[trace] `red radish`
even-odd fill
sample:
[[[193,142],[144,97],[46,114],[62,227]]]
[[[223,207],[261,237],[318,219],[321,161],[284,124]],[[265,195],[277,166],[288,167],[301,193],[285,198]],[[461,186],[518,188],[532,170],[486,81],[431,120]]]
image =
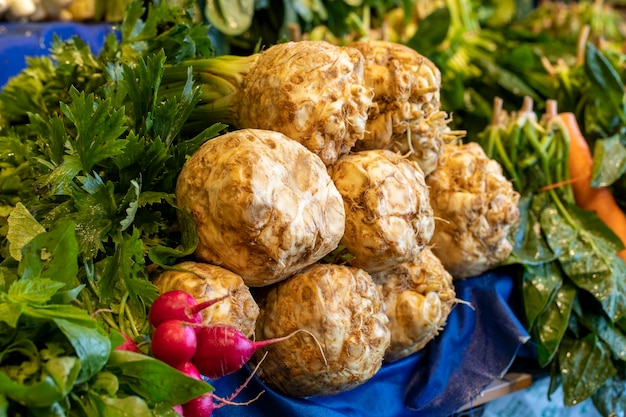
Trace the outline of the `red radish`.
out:
[[[187,376],[198,380],[202,380],[202,376],[195,365],[192,362],[188,361],[180,364],[174,367],[181,372]]]
[[[137,353],[141,353],[139,349],[135,343],[130,336],[124,333],[119,333],[124,337],[125,341],[124,342],[116,347],[115,350],[128,351],[134,352]]]
[[[172,366],[176,366],[188,361],[194,356],[197,344],[196,331],[189,324],[179,320],[169,320],[160,324],[154,331],[152,337],[152,355],[156,358]]]
[[[177,412],[179,415],[183,416],[184,414],[182,405],[176,405],[172,407],[176,413]]]
[[[173,319],[191,323],[200,324],[202,323],[201,311],[228,297],[229,294],[218,298],[199,303],[196,300],[192,295],[185,291],[181,290],[172,290],[159,295],[153,302],[150,308],[148,319],[151,325],[156,327],[165,321]]]
[[[208,393],[195,398],[182,405],[183,411],[183,415],[186,417],[207,417],[211,416],[212,412],[214,411],[215,407],[212,394]]]
[[[222,325],[213,325],[211,326],[204,326],[197,330],[197,345],[196,352],[191,360],[196,366],[201,374],[211,379],[216,379],[235,372],[243,367],[257,350],[268,345],[285,340],[290,337],[296,332],[283,337],[258,341],[251,341],[239,330],[230,326]]]

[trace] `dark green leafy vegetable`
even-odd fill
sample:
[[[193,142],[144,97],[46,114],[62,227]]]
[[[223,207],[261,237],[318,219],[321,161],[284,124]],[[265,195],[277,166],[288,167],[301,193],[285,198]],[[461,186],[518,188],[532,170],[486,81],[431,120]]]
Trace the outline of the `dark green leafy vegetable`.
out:
[[[111,337],[107,335],[103,326],[84,309],[72,304],[58,304],[54,302],[56,295],[65,287],[76,284],[76,274],[73,281],[67,278],[78,258],[78,247],[74,231],[77,224],[65,221],[49,232],[43,232],[25,244],[22,250],[23,256],[18,269],[22,275],[0,292],[0,321],[2,332],[12,334],[0,342],[0,393],[5,401],[0,404],[0,412],[4,415],[16,415],[23,406],[32,412],[49,414],[54,410],[67,414],[72,407],[94,408],[107,415],[117,408],[125,407],[138,415],[152,416],[156,405],[173,405],[182,403],[211,390],[211,385],[188,377],[167,365],[146,355],[129,352],[114,351],[112,341],[117,333],[113,331]]]
[[[557,113],[555,101],[548,101],[545,112],[540,118],[533,112],[531,99],[527,98],[519,111],[509,113],[502,109],[502,102],[498,98],[494,102],[494,120],[478,137],[479,142],[489,156],[501,163],[514,185],[523,196],[520,202],[520,221],[510,235],[514,249],[507,263],[519,265],[522,269],[521,295],[526,324],[536,349],[539,366],[551,370],[551,390],[562,384],[565,406],[571,406],[591,397],[608,384],[619,383],[616,369],[620,367],[626,354],[626,336],[617,324],[626,317],[626,263],[615,254],[624,246],[611,230],[592,212],[582,210],[575,203],[569,181],[569,136]]]
[[[26,69],[11,80],[0,93],[0,246],[0,414],[69,415],[69,410],[82,410],[83,415],[175,415],[168,409],[213,389],[207,383],[187,377],[176,370],[144,354],[127,355],[114,351],[123,333],[137,340],[148,332],[147,310],[158,293],[149,276],[149,262],[167,266],[193,253],[197,241],[189,214],[177,210],[174,195],[175,178],[189,154],[226,128],[223,124],[207,125],[191,138],[181,131],[200,96],[189,71],[179,93],[164,100],[157,96],[165,65],[176,65],[184,60],[209,56],[213,51],[206,26],[194,19],[190,2],[184,7],[169,6],[167,2],[151,2],[146,10],[140,1],[131,1],[118,32],[111,34],[97,56],[80,39],[54,40],[50,57],[31,58]]]

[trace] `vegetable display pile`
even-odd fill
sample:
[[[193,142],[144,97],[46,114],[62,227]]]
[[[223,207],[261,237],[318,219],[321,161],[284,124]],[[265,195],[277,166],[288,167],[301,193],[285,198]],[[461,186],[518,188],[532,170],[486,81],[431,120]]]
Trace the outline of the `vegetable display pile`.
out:
[[[521,17],[522,4],[476,9],[468,1],[417,2],[413,5],[323,2],[312,12],[286,1],[279,31],[274,20],[251,19],[252,14],[269,12],[244,1],[227,10],[208,0],[204,13],[212,28],[199,18],[197,1],[133,1],[97,56],[80,39],[54,40],[49,57],[33,58],[0,92],[0,321],[0,415],[59,415],[208,416],[221,407],[247,405],[235,401],[248,382],[224,399],[216,395],[210,382],[249,366],[253,374],[279,394],[294,397],[334,395],[364,384],[385,365],[423,350],[445,328],[450,312],[464,303],[455,293],[455,280],[470,279],[501,265],[516,266],[525,320],[540,367],[552,374],[550,392],[562,385],[567,407],[590,398],[604,416],[625,410],[626,266],[623,259],[626,224],[620,193],[626,183],[624,56],[611,42],[599,43],[601,29],[617,40],[620,26],[589,25],[589,10],[611,23],[612,15],[594,9],[563,9],[580,22],[580,37],[546,41],[543,8]],[[291,18],[304,32],[284,35]],[[217,51],[223,48],[247,52],[231,56]]]

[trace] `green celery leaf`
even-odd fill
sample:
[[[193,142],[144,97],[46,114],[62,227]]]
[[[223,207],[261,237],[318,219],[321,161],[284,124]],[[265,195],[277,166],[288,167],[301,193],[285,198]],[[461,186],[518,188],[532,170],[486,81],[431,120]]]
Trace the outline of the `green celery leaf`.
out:
[[[621,142],[620,135],[614,135],[610,137],[596,140],[593,153],[594,159],[593,170],[591,184],[594,187],[606,187],[611,185],[626,173],[626,148]]]
[[[79,284],[77,276],[78,272],[78,246],[75,235],[76,223],[69,221],[57,224],[54,230],[35,236],[22,250],[23,260],[20,264],[19,271],[22,280],[30,278],[40,279],[45,278],[65,284],[67,289],[75,287]]]
[[[136,215],[138,207],[138,202],[141,192],[141,186],[137,181],[133,180],[129,189],[126,195],[122,206],[126,208],[126,217],[120,221],[121,229],[122,231],[125,230],[132,225]]]
[[[589,398],[615,374],[616,370],[612,363],[610,350],[592,333],[580,339],[575,339],[567,337],[563,339],[559,353],[559,363],[563,384],[563,401],[566,408],[580,403]]]
[[[44,227],[36,221],[27,208],[21,203],[17,203],[15,207],[11,212],[8,219],[8,223],[9,229],[7,235],[7,239],[9,242],[9,250],[12,257],[18,261],[22,260],[22,248],[36,236],[45,232],[46,231]]]
[[[149,306],[158,295],[158,289],[144,276],[145,270],[144,248],[139,233],[138,229],[134,229],[132,235],[125,238],[121,246],[121,252],[122,254],[120,266],[125,285],[129,293],[130,305],[143,308],[144,304],[140,300],[145,300]]]
[[[175,196],[174,194],[156,191],[145,191],[147,192],[142,192],[139,198],[139,207],[145,207],[161,203],[165,201],[173,205],[173,203],[175,200]]]
[[[558,351],[564,335],[567,329],[571,314],[573,303],[576,293],[576,287],[567,281],[559,289],[551,302],[548,306],[536,319],[534,328],[531,331],[532,339],[537,342],[537,346],[538,362],[541,367],[547,366],[555,356]]]
[[[155,110],[154,125],[154,132],[155,136],[163,138],[166,144],[171,145],[179,135],[192,112],[200,99],[201,89],[193,87],[193,80],[191,68],[190,67],[186,83],[181,93],[180,100],[177,95],[159,104]]]
[[[184,208],[177,211],[182,235],[181,242],[179,246],[175,248],[164,246],[155,246],[150,250],[148,255],[151,261],[162,266],[175,264],[178,259],[193,254],[198,244],[198,235],[196,229],[196,224],[188,208]]]
[[[160,137],[149,142],[146,137],[138,136],[131,132],[127,137],[128,143],[126,148],[124,154],[116,158],[115,163],[119,169],[120,175],[120,183],[124,184],[141,177],[142,189],[147,190],[159,189],[159,179],[163,176],[168,174],[167,162],[172,158],[170,152]]]
[[[557,262],[547,262],[536,265],[526,265],[524,269],[522,287],[524,310],[528,328],[531,329],[535,327],[536,321],[552,304],[563,282],[562,272]]]
[[[129,303],[132,307],[139,308],[143,308],[144,304],[140,300],[145,300],[149,304],[158,294],[157,288],[144,276],[145,270],[144,248],[137,229],[133,229],[132,235],[124,234],[119,242],[116,243],[116,249],[114,255],[107,258],[104,272],[100,284],[100,295],[103,300],[110,300],[114,295],[116,288],[122,288],[129,292]]]
[[[156,96],[160,86],[163,73],[163,67],[166,58],[162,51],[156,55],[142,58],[133,66],[122,64],[122,77],[120,80],[120,87],[127,92],[129,100],[126,111],[134,121],[135,125],[130,128],[139,134],[144,135],[151,132],[154,118],[155,109],[157,102]]]
[[[125,14],[121,28],[123,56],[127,60],[136,61],[139,56],[148,56],[164,50],[169,63],[179,63],[185,60],[197,57],[207,57],[215,55],[211,40],[208,34],[209,26],[193,22],[192,8],[182,8],[178,5],[167,2],[161,2],[157,5],[149,4],[147,15],[142,21],[145,10],[142,2],[136,1],[131,3]]]
[[[123,153],[126,141],[119,138],[126,130],[123,108],[114,109],[109,98],[96,102],[93,94],[86,95],[83,91],[71,90],[72,104],[61,103],[61,109],[64,114],[76,127],[77,132],[75,140],[72,146],[82,165],[82,171],[88,175],[96,165],[106,159]]]
[[[50,173],[39,178],[35,185],[38,190],[43,190],[50,195],[69,195],[72,191],[74,187],[73,181],[83,168],[81,161],[76,156],[65,156],[62,163],[53,169]]]
[[[184,403],[200,395],[213,391],[213,387],[208,383],[188,377],[179,371],[161,361],[148,356],[126,351],[113,351],[106,368],[117,376],[121,385],[126,385],[133,391],[152,404],[163,402],[171,406]]]
[[[26,68],[18,74],[10,78],[5,86],[0,91],[0,108],[2,108],[2,116],[10,120],[15,120],[26,119],[27,113],[47,113],[49,103],[56,101],[58,103],[59,96],[51,93],[50,89],[43,87],[51,84],[55,78],[55,66],[51,58],[47,57],[31,57],[26,59]]]
[[[130,42],[134,40],[144,30],[148,31],[148,35],[156,33],[156,24],[153,22],[151,29],[144,29],[146,25],[144,21],[140,18],[144,15],[145,9],[140,1],[132,1],[126,10],[123,22],[120,28],[121,37],[123,41]]]
[[[104,250],[103,241],[113,228],[113,225],[118,222],[117,217],[118,211],[116,200],[114,185],[112,182],[104,182],[98,175],[81,177],[84,192],[76,192],[72,194],[77,211],[65,216],[81,226],[77,228],[76,234],[82,254],[88,259],[94,258],[98,252]]]
[[[175,171],[178,172],[182,167],[188,156],[193,154],[200,146],[208,140],[217,136],[228,126],[221,123],[215,123],[201,132],[191,139],[179,143],[175,146],[176,164]]]

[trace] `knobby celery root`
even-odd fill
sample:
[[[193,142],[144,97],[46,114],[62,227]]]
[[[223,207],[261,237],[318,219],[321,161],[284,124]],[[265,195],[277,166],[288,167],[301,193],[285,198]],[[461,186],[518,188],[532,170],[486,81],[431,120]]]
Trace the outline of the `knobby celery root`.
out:
[[[355,144],[355,150],[380,149],[389,149],[406,154],[408,158],[417,161],[426,176],[435,169],[444,144],[454,139],[459,134],[450,130],[448,125],[451,119],[440,107],[441,72],[432,61],[406,45],[382,40],[353,41],[347,45],[357,49],[363,54],[365,60],[364,71],[366,84],[374,89],[374,106],[370,108],[364,139]]]
[[[434,231],[434,217],[423,172],[417,163],[388,150],[364,150],[343,156],[329,168],[330,175],[343,198],[346,216],[345,232],[340,242],[353,257],[348,261],[350,265],[364,269],[370,273],[386,269],[394,265],[414,259],[430,240]]]
[[[568,162],[569,161],[570,176],[573,180],[571,184],[576,204],[584,210],[594,211],[601,220],[618,236],[624,245],[626,245],[626,215],[616,201],[610,189],[602,187],[592,187],[591,182],[593,167],[593,156],[588,144],[580,129],[574,113],[563,112],[558,115],[567,131],[570,141]],[[626,261],[626,248],[616,254]]]
[[[257,320],[256,334],[257,340],[273,339],[301,330],[292,337],[258,352],[253,358],[253,362],[260,362],[257,375],[270,386],[287,395],[298,397],[334,394],[352,389],[370,379],[382,366],[385,351],[389,345],[390,334],[380,291],[369,274],[361,269],[342,265],[318,263],[303,270],[289,278],[263,290],[258,299],[260,314]]]
[[[195,254],[199,260],[224,267],[240,275],[248,286],[264,286],[283,280],[297,271],[321,259],[337,247],[345,230],[345,213],[342,199],[321,159],[298,142],[278,132],[259,129],[243,129],[224,134],[208,141],[186,161],[178,177],[176,188],[177,205],[189,209],[196,222],[199,241]]]
[[[199,124],[198,129],[202,130],[213,122],[223,122],[239,128],[252,128],[278,131],[299,142],[322,159],[325,164],[331,164],[341,155],[349,152],[358,140],[362,140],[365,132],[368,111],[372,105],[373,90],[365,85],[363,71],[364,60],[362,54],[356,49],[334,45],[324,41],[293,41],[273,45],[259,53],[244,57],[224,56],[185,62],[165,69],[161,94],[178,94],[187,77],[187,67],[192,66],[195,80],[203,91],[200,104],[191,115],[187,127]]]
[[[259,313],[259,308],[250,291],[243,281],[242,277],[222,267],[200,262],[186,261],[174,265],[172,269],[164,270],[154,277],[153,282],[161,294],[174,290],[181,290],[187,292],[199,303],[215,300],[221,297],[227,297],[200,312],[203,324],[222,324],[231,326],[238,329],[247,336],[253,335],[256,320]]]
[[[389,319],[389,326],[391,334],[390,345],[385,354],[385,360],[389,362],[396,361],[421,350],[432,340],[437,336],[445,324],[450,313],[456,301],[456,295],[452,276],[444,267],[438,259],[427,246],[420,253],[418,257],[411,261],[403,263],[387,270],[372,274],[372,278],[381,288],[386,308],[385,312]]]
[[[462,279],[480,274],[496,266],[512,252],[512,246],[507,238],[509,230],[519,217],[519,194],[514,189],[511,182],[503,175],[502,166],[494,159],[488,158],[483,149],[478,143],[471,142],[464,144],[446,144],[437,168],[427,177],[426,182],[430,188],[431,204],[438,222],[430,243],[433,252],[455,279]]]

